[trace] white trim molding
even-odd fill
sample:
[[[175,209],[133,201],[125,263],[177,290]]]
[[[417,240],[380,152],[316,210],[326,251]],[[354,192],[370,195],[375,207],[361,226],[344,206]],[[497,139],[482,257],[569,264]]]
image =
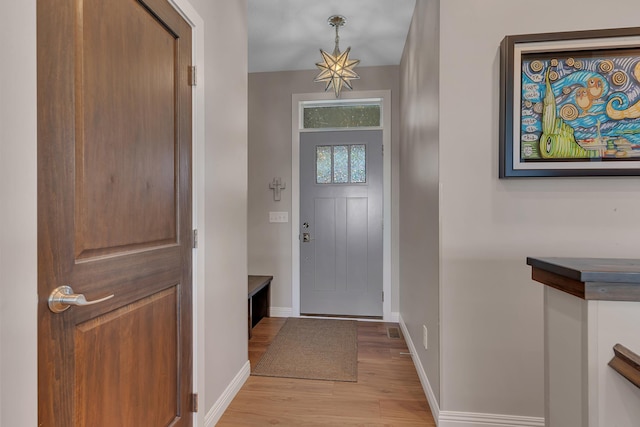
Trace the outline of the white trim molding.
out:
[[[205,422],[205,427],[214,427],[230,404],[250,375],[250,363],[247,359],[247,361],[211,408],[207,413],[204,420]]]
[[[494,414],[448,411],[441,411],[437,400],[429,382],[427,375],[417,355],[415,346],[408,331],[405,322],[399,314],[399,323],[423,388],[436,423],[437,427],[545,427],[545,418]]]
[[[412,340],[402,316],[399,313],[399,323],[404,337],[413,361],[421,383],[429,404],[432,413],[437,425],[440,427],[439,423],[440,413],[439,405],[429,381],[425,370],[417,355],[415,346]]]
[[[496,414],[474,413],[447,411],[440,411],[438,427],[544,427],[545,423],[544,418],[504,415]]]
[[[293,309],[290,307],[270,307],[270,317],[292,317]]]
[[[204,374],[205,358],[205,315],[204,297],[205,291],[205,214],[204,210],[205,190],[204,164],[205,134],[205,79],[201,78],[197,85],[193,87],[192,100],[192,228],[198,230],[200,241],[199,247],[192,252],[193,269],[192,281],[193,333],[193,380],[192,391],[198,395],[201,402],[205,402],[205,378]],[[205,68],[204,21],[189,0],[168,0],[171,6],[185,19],[192,29],[192,65],[197,67],[199,75],[204,76]],[[193,421],[195,426],[202,425],[201,414],[193,413]]]

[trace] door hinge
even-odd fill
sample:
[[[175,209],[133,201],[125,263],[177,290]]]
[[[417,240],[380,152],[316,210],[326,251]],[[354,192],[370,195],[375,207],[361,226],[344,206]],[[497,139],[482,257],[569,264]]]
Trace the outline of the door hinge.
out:
[[[196,393],[191,393],[191,412],[196,413],[198,412],[198,394]]]
[[[382,291],[382,302],[384,302],[384,291]]]
[[[195,229],[193,231],[193,247],[195,250],[198,246],[198,231],[199,230]]]
[[[196,86],[197,84],[196,66],[189,66],[188,69],[188,84],[191,86]]]
[[[381,151],[383,157],[384,155],[384,146],[385,145],[381,146]]]

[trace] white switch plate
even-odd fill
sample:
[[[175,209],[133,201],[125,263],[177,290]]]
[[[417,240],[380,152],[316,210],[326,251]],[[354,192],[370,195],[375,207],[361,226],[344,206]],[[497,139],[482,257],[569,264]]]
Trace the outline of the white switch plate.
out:
[[[423,325],[423,346],[426,351],[428,348],[428,331],[426,325]]]
[[[287,223],[288,221],[288,212],[269,212],[269,222],[272,223]]]

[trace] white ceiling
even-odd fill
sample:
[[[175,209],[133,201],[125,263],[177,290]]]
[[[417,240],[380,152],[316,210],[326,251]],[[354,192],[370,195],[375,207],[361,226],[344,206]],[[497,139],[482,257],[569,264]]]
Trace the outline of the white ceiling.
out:
[[[256,72],[316,69],[315,62],[321,62],[320,48],[332,52],[334,47],[335,29],[327,24],[327,19],[332,15],[343,15],[346,19],[346,23],[339,31],[341,52],[351,45],[350,59],[361,59],[359,66],[398,65],[400,61],[416,0],[248,0],[248,64],[249,72]]]

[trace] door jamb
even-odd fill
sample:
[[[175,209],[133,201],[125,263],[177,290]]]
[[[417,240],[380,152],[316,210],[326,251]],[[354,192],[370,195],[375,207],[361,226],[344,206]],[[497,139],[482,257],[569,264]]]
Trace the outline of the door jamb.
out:
[[[384,294],[383,307],[383,321],[393,321],[391,309],[392,292],[391,287],[391,133],[391,90],[377,90],[373,91],[342,92],[342,99],[357,99],[378,98],[382,99],[382,117],[383,149],[385,154],[383,158],[383,290]],[[292,174],[291,185],[292,189],[291,220],[292,286],[292,317],[300,317],[300,251],[299,247],[300,169],[299,159],[300,145],[300,133],[301,103],[306,101],[335,100],[333,93],[292,94]]]
[[[205,128],[205,107],[204,78],[199,78],[192,92],[192,228],[198,230],[198,248],[194,248],[192,254],[192,291],[193,347],[192,351],[193,363],[192,381],[193,385],[192,393],[197,393],[200,401],[205,403],[204,350],[205,337],[204,333],[205,323],[204,318],[205,264],[204,260],[205,252],[204,244],[205,240],[204,191],[205,183],[204,176],[205,146],[204,142]],[[179,13],[192,28],[192,65],[197,67],[197,72],[200,76],[204,76],[204,60],[205,56],[204,41],[204,21],[188,0],[168,0],[169,4]],[[193,425],[198,426],[204,418],[204,413],[200,412],[193,412]]]

